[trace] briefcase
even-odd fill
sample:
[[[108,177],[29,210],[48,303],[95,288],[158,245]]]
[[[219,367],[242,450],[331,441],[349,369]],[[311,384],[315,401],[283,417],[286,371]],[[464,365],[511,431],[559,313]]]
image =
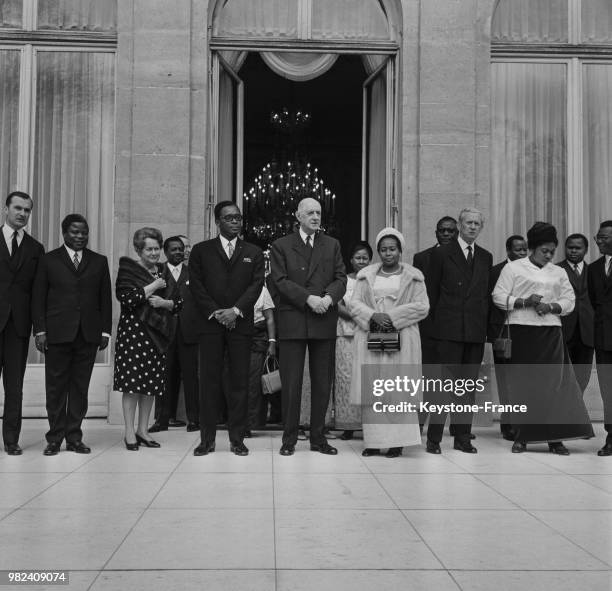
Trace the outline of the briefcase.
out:
[[[263,394],[272,394],[281,391],[281,382],[278,362],[276,358],[267,355],[264,361],[263,372],[261,377],[262,387]]]
[[[390,331],[386,332],[380,331],[369,331],[367,337],[367,347],[369,351],[390,352],[399,351],[401,347],[400,331]]]

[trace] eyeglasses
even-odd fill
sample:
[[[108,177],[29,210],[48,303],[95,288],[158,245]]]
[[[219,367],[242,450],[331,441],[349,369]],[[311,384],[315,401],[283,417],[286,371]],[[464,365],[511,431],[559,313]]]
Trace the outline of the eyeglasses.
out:
[[[610,240],[612,240],[612,235],[607,235],[609,236],[603,235],[597,235],[595,236],[594,237],[594,241],[597,242],[606,242]]]
[[[222,220],[226,222],[231,222],[233,221],[240,222],[243,220],[243,216],[240,214],[233,214],[231,215],[226,215],[221,217]]]

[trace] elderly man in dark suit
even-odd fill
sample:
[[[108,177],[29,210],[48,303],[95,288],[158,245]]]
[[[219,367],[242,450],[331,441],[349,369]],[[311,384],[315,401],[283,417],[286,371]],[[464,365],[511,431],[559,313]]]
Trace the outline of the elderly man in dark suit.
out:
[[[220,233],[217,238],[198,243],[193,247],[189,261],[190,285],[192,295],[200,316],[199,362],[200,366],[200,413],[201,443],[193,450],[196,456],[206,455],[215,450],[216,425],[222,398],[225,394],[228,409],[228,430],[231,452],[239,456],[248,456],[248,449],[243,442],[247,426],[248,400],[248,387],[254,307],[264,284],[264,260],[262,251],[256,246],[239,239],[242,226],[242,216],[238,207],[231,201],[222,201],[215,206],[214,217]],[[224,394],[222,383],[224,360],[226,351],[229,363],[230,389]]]
[[[598,378],[604,409],[604,423],[607,434],[606,442],[598,452],[598,456],[612,456],[612,450],[612,220],[608,220],[601,223],[595,239],[597,245],[602,256],[590,265],[588,276],[588,292],[594,311],[594,336],[595,356]]]
[[[459,238],[432,252],[429,268],[425,277],[434,326],[433,334],[438,343],[438,352],[444,378],[477,380],[479,366],[482,361],[487,329],[489,275],[492,265],[492,255],[474,243],[484,225],[484,218],[481,212],[472,208],[465,208],[459,215]],[[470,443],[472,412],[451,414],[451,422],[455,425],[454,448],[466,453],[477,453],[476,448]],[[441,453],[440,445],[446,413],[431,415],[427,435],[427,452],[437,454]],[[473,392],[460,397],[454,395],[452,401],[461,404],[473,402]]]
[[[34,284],[32,308],[36,346],[45,356],[46,405],[50,428],[46,435],[47,444],[43,455],[57,455],[65,438],[67,451],[85,454],[90,453],[90,448],[83,443],[81,425],[87,411],[89,384],[97,352],[106,348],[110,339],[112,319],[111,284],[107,258],[86,248],[89,235],[87,219],[78,214],[69,214],[62,222],[64,245],[48,253],[41,259]]]
[[[492,299],[492,293],[503,269],[507,263],[527,256],[528,252],[527,242],[522,235],[512,235],[507,239],[505,244],[507,257],[505,260],[492,267],[489,282],[489,311],[487,327],[487,341],[492,343],[501,335],[505,320],[505,313],[494,305]],[[505,404],[511,403],[508,397],[508,389],[507,370],[508,360],[494,354],[495,374],[498,394],[500,403]],[[515,435],[508,418],[508,414],[502,413],[500,420],[500,430],[503,438],[510,441],[514,441]]]
[[[278,334],[280,342],[280,373],[282,385],[282,409],[284,420],[283,443],[279,453],[285,457],[294,453],[298,433],[305,354],[308,347],[311,385],[310,450],[334,456],[338,450],[327,443],[324,433],[325,415],[329,400],[334,370],[336,327],[338,318],[337,305],[346,291],[346,275],[339,242],[320,231],[321,217],[321,206],[315,199],[307,198],[300,201],[296,214],[299,225],[298,231],[275,241],[271,249],[271,279],[269,287],[278,313]]]
[[[182,236],[175,236],[164,240],[163,249],[167,260],[164,274],[167,284],[167,292],[173,295],[178,293],[182,301],[182,306],[178,314],[176,330],[166,354],[166,382],[164,395],[156,400],[156,421],[147,431],[151,433],[168,430],[168,426],[177,427],[185,426],[185,422],[176,420],[181,380],[184,388],[185,408],[188,422],[186,428],[187,432],[200,431],[199,414],[198,360],[198,330],[199,318],[189,286],[189,271],[184,262],[185,247]]]
[[[566,259],[557,264],[565,269],[575,294],[576,300],[574,309],[569,315],[561,317],[563,334],[580,388],[583,394],[589,382],[592,370],[594,350],[594,314],[588,293],[588,264],[583,260],[588,250],[588,239],[582,234],[572,234],[565,240],[565,251]]]
[[[33,206],[32,198],[26,193],[16,191],[9,194],[6,200],[4,209],[5,219],[0,240],[0,373],[2,373],[4,390],[4,411],[2,432],[5,452],[10,455],[21,455],[22,451],[18,443],[21,429],[22,414],[23,385],[31,327],[31,291],[39,260],[44,254],[43,246],[27,234],[24,229],[28,222]]]

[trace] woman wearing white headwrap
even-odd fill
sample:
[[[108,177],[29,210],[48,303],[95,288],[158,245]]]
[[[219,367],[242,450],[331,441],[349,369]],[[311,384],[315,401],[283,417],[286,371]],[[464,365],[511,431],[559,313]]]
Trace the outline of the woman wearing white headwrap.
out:
[[[387,412],[373,413],[372,400],[362,396],[362,365],[396,366],[400,364],[408,364],[415,378],[420,378],[421,353],[418,322],[428,316],[429,304],[423,274],[416,268],[399,260],[406,244],[403,236],[397,229],[387,227],[376,236],[376,248],[382,262],[370,265],[357,273],[355,288],[348,307],[357,325],[354,338],[354,356],[351,395],[353,404],[361,404],[363,410],[364,456],[379,454],[381,449],[388,449],[386,457],[396,457],[400,455],[404,446],[417,445],[421,443],[417,412],[391,413]],[[400,332],[401,347],[399,351],[389,352],[369,351],[367,345],[367,337],[372,325],[380,327],[384,330],[396,330]],[[419,402],[417,397],[405,393],[399,396],[407,402]],[[385,403],[385,395],[379,399],[381,403]]]

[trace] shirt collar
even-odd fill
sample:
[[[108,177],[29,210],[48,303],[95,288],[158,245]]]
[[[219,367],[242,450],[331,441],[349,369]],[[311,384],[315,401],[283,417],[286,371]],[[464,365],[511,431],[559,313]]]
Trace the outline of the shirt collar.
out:
[[[299,233],[301,238],[304,243],[305,245],[306,243],[307,237],[309,236],[308,234],[304,232],[302,228],[300,226],[299,231]],[[312,245],[314,245],[314,241],[316,233],[312,233],[314,234],[310,234],[312,242]]]
[[[64,244],[64,248],[65,248],[68,254],[71,261],[73,261],[75,253],[76,253],[79,261],[81,261],[83,257],[83,250],[79,251],[75,251],[67,246],[68,245]]]
[[[466,253],[468,246],[470,246],[466,241],[461,238],[461,236],[458,236],[457,240],[463,252]],[[472,250],[473,253],[475,249],[474,243],[471,244]]]
[[[176,269],[180,275],[180,271],[181,273],[183,263],[181,262],[177,265],[176,266],[171,264],[168,262],[166,262],[166,264],[169,269],[173,274]]]
[[[223,247],[226,251],[229,243],[231,243],[235,247],[236,245],[237,237],[231,240],[229,240],[220,234],[219,236]]]
[[[3,233],[4,235],[6,240],[12,240],[13,234],[16,231],[5,223],[2,227]],[[17,230],[18,240],[22,239],[25,232],[23,228]]]
[[[578,272],[581,273],[582,273],[584,266],[584,261],[580,261],[580,262],[576,264],[578,268]],[[569,264],[572,269],[574,269],[574,263],[568,261]]]

